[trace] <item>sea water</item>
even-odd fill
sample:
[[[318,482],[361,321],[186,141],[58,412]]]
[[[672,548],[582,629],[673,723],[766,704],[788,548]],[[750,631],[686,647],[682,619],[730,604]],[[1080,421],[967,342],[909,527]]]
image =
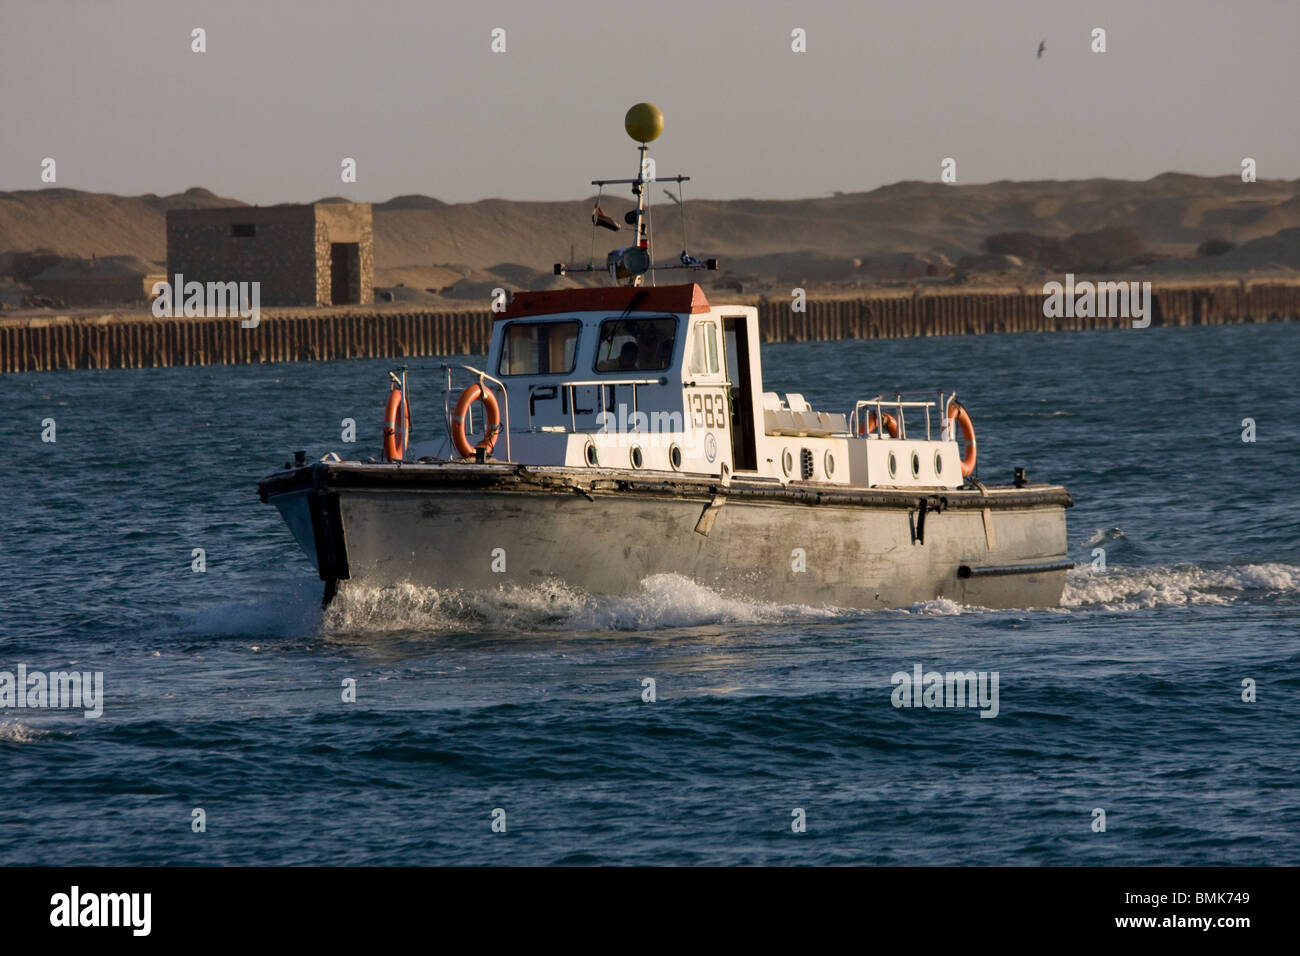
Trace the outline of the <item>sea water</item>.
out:
[[[876,613],[745,600],[670,575],[646,579],[635,594],[598,598],[557,582],[478,593],[404,587],[348,593],[321,612],[321,583],[273,508],[258,503],[255,483],[301,450],[378,456],[387,361],[21,374],[0,377],[0,439],[7,455],[0,483],[0,671],[102,673],[102,716],[52,707],[0,706],[0,864],[1300,864],[1300,435],[1298,326],[1274,324],[763,346],[765,390],[802,392],[816,407],[839,411],[883,391],[955,388],[974,419],[983,481],[1007,484],[1015,467],[1069,488],[1070,572],[1061,609],[990,611],[942,600]],[[922,671],[998,674],[998,715],[984,720],[976,707],[895,707],[896,675]],[[439,375],[411,373],[415,437],[442,429]],[[342,441],[347,418],[356,420],[356,444]]]

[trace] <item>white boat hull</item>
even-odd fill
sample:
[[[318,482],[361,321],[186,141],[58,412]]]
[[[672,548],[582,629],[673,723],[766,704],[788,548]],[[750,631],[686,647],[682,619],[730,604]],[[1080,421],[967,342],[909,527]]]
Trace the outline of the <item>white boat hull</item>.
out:
[[[870,609],[905,606],[939,598],[991,608],[1059,605],[1069,563],[1066,552],[1065,490],[1052,486],[921,492],[733,481],[725,486],[712,478],[491,464],[379,465],[320,463],[270,477],[261,484],[263,499],[277,505],[327,583],[327,600],[337,587],[412,585],[477,590],[557,580],[593,594],[631,594],[650,575],[674,573],[730,595],[786,603]]]

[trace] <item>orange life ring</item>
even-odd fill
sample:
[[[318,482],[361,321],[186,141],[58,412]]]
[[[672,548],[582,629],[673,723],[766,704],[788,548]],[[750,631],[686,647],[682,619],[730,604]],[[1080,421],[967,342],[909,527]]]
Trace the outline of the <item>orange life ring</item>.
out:
[[[974,471],[977,459],[977,451],[975,434],[971,420],[965,408],[955,401],[948,406],[949,431],[951,435],[952,421],[956,421],[961,430],[966,449],[961,465],[961,469],[963,477],[969,477]]]
[[[477,382],[467,387],[462,393],[455,407],[450,424],[452,439],[458,453],[464,458],[474,457],[476,448],[489,454],[495,444],[500,428],[500,413],[499,406],[492,392]],[[481,401],[484,406],[487,419],[487,428],[484,436],[476,446],[471,446],[466,435],[465,422],[470,405],[476,400]]]
[[[877,421],[875,410],[869,412],[866,420],[859,425],[859,435],[864,436],[877,431]],[[899,432],[897,420],[890,413],[883,413],[884,426],[891,438],[898,438]]]
[[[410,428],[409,407],[404,398],[404,393],[400,387],[394,387],[390,391],[385,410],[383,434],[383,450],[386,461],[403,461],[409,438]],[[399,406],[402,413],[402,425],[399,442],[398,436]]]

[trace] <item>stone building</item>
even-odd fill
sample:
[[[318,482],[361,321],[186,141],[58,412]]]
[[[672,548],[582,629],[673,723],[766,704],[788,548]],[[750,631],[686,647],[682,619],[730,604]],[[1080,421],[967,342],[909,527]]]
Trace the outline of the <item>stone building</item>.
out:
[[[373,229],[370,203],[318,203],[310,205],[251,206],[198,209],[172,209],[167,212],[167,253],[169,278],[180,273],[186,282],[260,282],[261,306],[368,304],[373,302]]]

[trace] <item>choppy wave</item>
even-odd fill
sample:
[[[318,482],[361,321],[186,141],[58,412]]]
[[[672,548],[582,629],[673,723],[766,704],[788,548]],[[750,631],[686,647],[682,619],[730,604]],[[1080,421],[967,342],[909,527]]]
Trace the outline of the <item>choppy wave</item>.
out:
[[[491,592],[403,585],[384,588],[343,588],[324,614],[323,626],[330,633],[401,631],[447,632],[471,629],[554,630],[645,630],[720,624],[760,624],[790,620],[834,617],[846,612],[832,608],[782,604],[730,597],[677,574],[658,574],[642,580],[639,592],[618,596],[595,596],[557,581],[528,586],[505,585]]]
[[[1067,608],[1099,607],[1109,610],[1126,610],[1197,605],[1225,605],[1234,603],[1250,592],[1283,593],[1300,591],[1300,567],[1276,563],[1267,563],[1221,568],[1209,568],[1195,565],[1125,568],[1111,566],[1105,571],[1097,571],[1090,565],[1080,566],[1068,573],[1062,604]]]
[[[1090,548],[1120,542],[1128,541],[1124,531],[1118,527],[1112,527],[1107,529],[1096,528],[1084,543],[1083,547]]]
[[[30,743],[48,735],[47,731],[39,730],[15,720],[0,720],[0,743]]]

